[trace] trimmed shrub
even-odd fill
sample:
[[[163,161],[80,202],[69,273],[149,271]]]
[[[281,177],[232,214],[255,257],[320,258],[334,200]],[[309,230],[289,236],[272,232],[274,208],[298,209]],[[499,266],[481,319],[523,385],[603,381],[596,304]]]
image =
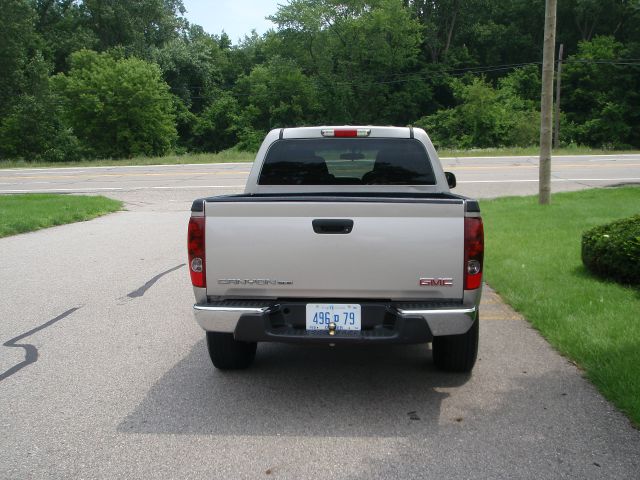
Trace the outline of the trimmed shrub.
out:
[[[595,274],[624,283],[635,284],[640,284],[640,214],[635,216],[608,224],[596,227],[584,233],[582,240],[582,260],[586,268]]]

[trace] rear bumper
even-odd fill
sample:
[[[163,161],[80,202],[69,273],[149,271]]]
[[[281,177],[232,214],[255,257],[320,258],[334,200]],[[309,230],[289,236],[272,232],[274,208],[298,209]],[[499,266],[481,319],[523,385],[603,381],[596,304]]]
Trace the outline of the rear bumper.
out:
[[[206,331],[226,333],[233,333],[236,340],[250,342],[326,343],[428,343],[435,336],[457,335],[466,333],[476,320],[478,311],[479,293],[476,300],[471,305],[462,303],[435,304],[431,303],[416,304],[385,302],[361,302],[363,314],[361,332],[339,331],[330,336],[328,331],[306,331],[303,310],[306,303],[301,301],[264,303],[240,301],[236,303],[229,301],[194,305],[194,313],[197,323]]]

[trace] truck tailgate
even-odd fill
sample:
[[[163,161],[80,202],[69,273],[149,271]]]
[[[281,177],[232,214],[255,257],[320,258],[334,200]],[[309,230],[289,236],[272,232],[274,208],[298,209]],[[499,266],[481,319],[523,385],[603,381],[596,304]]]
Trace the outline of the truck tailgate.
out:
[[[410,202],[322,201],[263,201],[214,201],[205,203],[206,229],[206,261],[207,295],[226,298],[296,298],[422,300],[461,299],[463,295],[464,229],[464,202],[460,200],[426,200]],[[332,227],[349,224],[353,222],[352,230],[335,232]]]

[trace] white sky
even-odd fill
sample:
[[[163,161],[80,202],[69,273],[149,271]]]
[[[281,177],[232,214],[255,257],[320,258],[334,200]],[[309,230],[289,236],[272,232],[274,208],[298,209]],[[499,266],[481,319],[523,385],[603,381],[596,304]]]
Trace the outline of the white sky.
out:
[[[210,34],[219,34],[224,30],[229,36],[234,44],[237,44],[239,39],[244,38],[245,35],[249,35],[252,29],[256,30],[258,34],[262,34],[275,26],[264,18],[276,12],[278,3],[286,4],[288,0],[182,0],[187,11],[184,16],[192,23],[200,25]]]

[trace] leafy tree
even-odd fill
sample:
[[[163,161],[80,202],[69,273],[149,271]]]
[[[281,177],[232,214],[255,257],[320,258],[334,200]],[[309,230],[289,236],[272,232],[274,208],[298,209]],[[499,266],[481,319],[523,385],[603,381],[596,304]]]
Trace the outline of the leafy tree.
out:
[[[222,73],[228,62],[226,55],[221,51],[217,38],[204,32],[200,26],[190,26],[185,35],[168,41],[164,46],[153,50],[152,55],[153,60],[161,67],[165,81],[171,86],[171,91],[181,99],[187,108],[196,113],[200,112],[207,103],[214,98],[223,81]]]
[[[640,145],[640,112],[637,106],[640,105],[640,66],[631,62],[616,63],[619,58],[637,58],[640,48],[636,51],[625,49],[623,45],[612,37],[596,37],[591,41],[579,43],[579,54],[569,57],[564,71],[565,99],[563,107],[568,122],[569,140],[581,144],[599,147],[625,148]]]
[[[197,117],[194,129],[192,147],[201,151],[218,151],[232,147],[238,143],[238,132],[241,127],[241,122],[238,102],[228,93],[221,93],[211,104],[207,106],[201,114]]]
[[[248,76],[243,76],[238,80],[237,89],[239,101],[244,110],[243,117],[244,122],[258,131],[266,131],[272,128],[299,125],[314,119],[318,112],[318,92],[313,82],[291,61],[276,57],[266,63],[255,67]]]
[[[6,112],[11,106],[12,101],[19,95],[26,92],[28,82],[25,73],[28,65],[41,46],[41,39],[34,30],[35,12],[27,0],[3,0],[0,20],[0,114]]]
[[[47,92],[36,97],[32,95],[22,95],[17,99],[8,115],[3,118],[0,124],[0,158],[19,158],[29,161],[45,161],[52,162],[78,160],[81,154],[80,144],[70,128],[63,122],[63,114],[58,97]]]
[[[459,0],[403,0],[405,7],[409,9],[421,24],[423,36],[423,47],[434,64],[447,59],[449,53],[455,42],[455,34],[468,24],[472,12],[479,7],[478,2],[473,0],[469,1]]]
[[[420,43],[420,25],[403,6],[401,0],[293,0],[287,5],[281,5],[277,13],[271,18],[281,29],[283,54],[294,59],[302,68],[304,72],[317,79],[318,87],[323,93],[321,99],[326,123],[355,123],[386,122],[390,120],[380,117],[393,94],[403,89],[406,83],[402,76],[410,72],[411,67],[415,67]]]
[[[503,146],[529,146],[537,143],[539,132],[539,113],[532,102],[521,98],[517,93],[517,78],[502,82],[499,88],[494,88],[482,78],[472,77],[468,81],[455,80],[453,84],[455,97],[459,103],[453,108],[441,110],[416,122],[419,126],[423,126],[430,134],[435,144],[440,147],[467,148],[477,147],[484,148]]]
[[[163,155],[173,148],[177,136],[175,122],[173,97],[170,93],[168,85],[162,80],[160,69],[154,64],[135,58],[118,59],[106,53],[99,54],[92,51],[82,50],[72,55],[70,71],[66,74],[59,74],[53,79],[56,91],[65,99],[65,110],[68,121],[88,151],[97,157],[129,157],[137,155]]]
[[[183,0],[3,0],[0,21],[0,144],[0,155],[28,158],[71,158],[79,152],[91,156],[124,156],[186,150],[208,151],[226,148],[237,142],[241,148],[256,149],[267,128],[316,123],[408,124],[418,117],[440,144],[460,147],[533,144],[537,142],[542,37],[545,0],[290,0],[281,4],[271,18],[278,27],[262,35],[252,32],[234,46],[226,34],[212,35],[184,20]],[[640,146],[639,74],[640,42],[640,0],[566,0],[558,6],[558,39],[569,58],[565,69],[562,110],[563,140],[598,146]]]
[[[573,12],[573,17],[582,41],[589,41],[597,35],[614,35],[624,29],[628,21],[633,22],[635,17],[639,13],[640,7],[638,0],[573,0],[567,3],[571,5]]]
[[[83,5],[86,11],[86,24],[93,32],[98,40],[98,47],[101,51],[120,46],[125,47],[126,51],[142,57],[148,57],[149,47],[154,46],[159,47],[175,37],[188,23],[180,16],[185,10],[182,0],[84,0]]]
[[[71,161],[79,159],[81,152],[80,144],[70,128],[66,127],[62,119],[62,113],[56,102],[56,97],[39,98],[29,95],[23,95],[18,98],[9,114],[5,117],[0,125],[0,157],[11,159],[19,158],[29,161],[46,161],[50,162],[65,161]]]
[[[54,72],[67,71],[67,59],[73,52],[84,48],[93,49],[97,47],[98,40],[95,34],[87,25],[87,12],[84,4],[73,0],[40,0],[32,2],[36,13],[35,22],[35,29],[44,41],[44,50],[48,59],[53,63]]]

